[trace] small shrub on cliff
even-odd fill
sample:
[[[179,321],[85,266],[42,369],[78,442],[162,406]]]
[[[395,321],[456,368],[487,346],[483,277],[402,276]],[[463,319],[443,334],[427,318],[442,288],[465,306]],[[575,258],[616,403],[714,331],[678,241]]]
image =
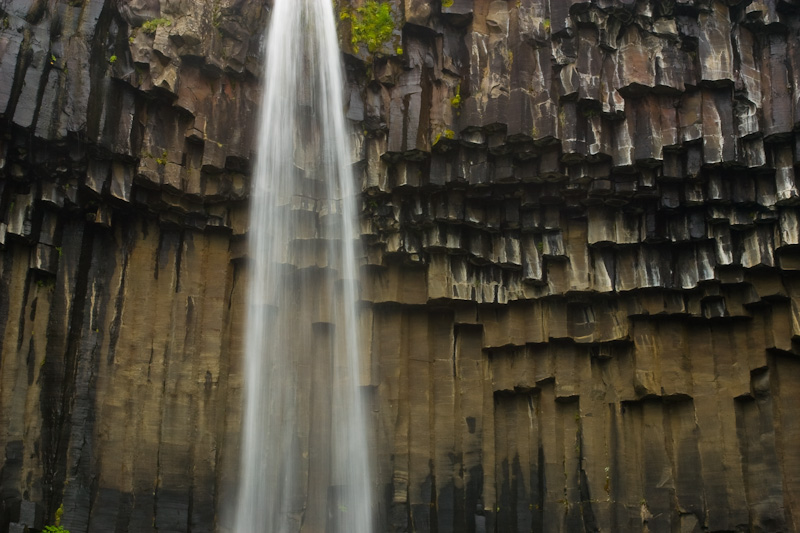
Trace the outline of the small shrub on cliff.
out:
[[[342,18],[350,18],[352,27],[352,45],[357,52],[361,45],[365,45],[370,53],[378,51],[391,37],[394,30],[394,21],[392,16],[390,3],[380,3],[375,0],[367,0],[366,4],[356,9],[355,14],[351,16],[345,13],[342,14]]]

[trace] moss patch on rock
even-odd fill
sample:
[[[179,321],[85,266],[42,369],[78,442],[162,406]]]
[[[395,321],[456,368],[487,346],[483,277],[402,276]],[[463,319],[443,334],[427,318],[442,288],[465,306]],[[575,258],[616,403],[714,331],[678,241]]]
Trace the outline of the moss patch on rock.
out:
[[[171,26],[172,22],[170,19],[164,18],[157,18],[146,21],[142,25],[142,32],[149,34],[154,34],[159,26]]]
[[[351,19],[351,43],[356,53],[364,45],[370,54],[379,50],[391,39],[395,26],[390,4],[379,2],[375,0],[368,0],[363,6],[356,9],[354,13],[342,12],[340,17]]]

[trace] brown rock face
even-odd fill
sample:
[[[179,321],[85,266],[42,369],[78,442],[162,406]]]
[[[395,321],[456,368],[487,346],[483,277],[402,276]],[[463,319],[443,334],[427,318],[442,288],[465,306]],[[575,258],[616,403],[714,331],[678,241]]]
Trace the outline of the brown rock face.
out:
[[[497,532],[526,531],[796,531],[800,529],[800,237],[797,179],[800,159],[800,5],[795,1],[677,0],[391,0],[395,33],[373,53],[350,50],[351,17],[339,20],[348,77],[346,111],[352,127],[353,161],[361,182],[363,259],[364,391],[372,403],[377,531]],[[243,305],[247,291],[247,197],[259,93],[260,41],[270,11],[263,1],[90,0],[53,2],[0,1],[0,531],[14,531],[43,513],[48,524],[63,504],[63,525],[72,532],[222,532],[236,483],[241,406]],[[353,14],[364,1],[340,0],[338,7]]]

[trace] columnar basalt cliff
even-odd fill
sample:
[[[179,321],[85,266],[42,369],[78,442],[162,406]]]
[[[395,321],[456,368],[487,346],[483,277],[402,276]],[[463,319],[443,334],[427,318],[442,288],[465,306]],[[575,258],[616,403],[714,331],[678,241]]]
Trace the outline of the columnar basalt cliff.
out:
[[[391,28],[373,28],[370,0],[338,0],[340,35],[348,73],[347,102],[355,169],[362,188],[362,325],[370,358],[361,375],[371,404],[380,531],[682,531],[800,531],[800,237],[797,173],[800,168],[800,3],[796,0],[391,0]],[[241,417],[243,312],[247,285],[247,202],[262,53],[259,47],[272,2],[261,0],[33,0],[0,0],[0,531],[17,531],[34,501],[50,524],[63,504],[62,524],[72,532],[221,532],[235,491]],[[325,206],[299,199],[293,209],[309,240],[324,233]],[[302,267],[325,268],[325,258],[308,254]]]

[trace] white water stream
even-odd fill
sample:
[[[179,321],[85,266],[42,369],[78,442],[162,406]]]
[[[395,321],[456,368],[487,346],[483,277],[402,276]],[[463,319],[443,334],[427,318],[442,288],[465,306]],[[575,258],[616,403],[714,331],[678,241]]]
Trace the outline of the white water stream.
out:
[[[355,188],[342,106],[344,84],[332,0],[275,0],[267,36],[265,76],[255,170],[251,192],[249,286],[245,365],[245,394],[240,481],[233,530],[237,533],[280,533],[287,532],[369,533],[373,528],[366,415],[359,391],[360,348],[357,307],[357,255],[359,251]]]

